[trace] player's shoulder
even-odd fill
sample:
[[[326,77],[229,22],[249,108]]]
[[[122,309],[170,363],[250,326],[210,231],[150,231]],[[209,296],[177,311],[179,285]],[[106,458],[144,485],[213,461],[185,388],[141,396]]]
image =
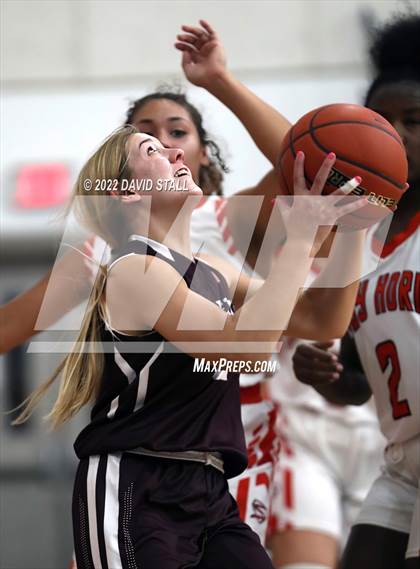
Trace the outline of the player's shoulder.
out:
[[[131,253],[119,259],[112,264],[112,269],[108,273],[108,288],[117,288],[123,294],[133,292],[144,296],[145,298],[151,291],[156,292],[161,289],[183,282],[180,274],[173,265],[155,255]]]

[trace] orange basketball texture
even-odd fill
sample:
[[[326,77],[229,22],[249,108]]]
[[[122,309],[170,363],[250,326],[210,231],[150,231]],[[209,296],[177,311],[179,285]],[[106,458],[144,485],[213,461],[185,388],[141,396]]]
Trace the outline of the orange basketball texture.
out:
[[[368,226],[384,216],[384,205],[393,211],[404,192],[407,179],[408,169],[406,154],[401,138],[389,122],[380,115],[365,107],[351,104],[331,104],[308,112],[289,130],[281,146],[279,162],[280,170],[280,182],[284,193],[293,194],[293,178],[294,160],[298,151],[303,151],[305,155],[305,177],[310,187],[325,157],[331,152],[336,153],[336,160],[322,194],[329,194],[351,178],[359,175],[362,179],[362,183],[353,193],[360,195],[367,195],[371,204],[345,218],[351,217],[354,225],[361,227]]]

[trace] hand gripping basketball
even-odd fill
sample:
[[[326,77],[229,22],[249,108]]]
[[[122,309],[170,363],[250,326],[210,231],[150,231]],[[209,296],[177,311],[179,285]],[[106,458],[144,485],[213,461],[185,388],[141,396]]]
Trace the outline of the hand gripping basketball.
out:
[[[327,156],[315,177],[312,187],[308,188],[305,178],[304,167],[305,156],[303,152],[298,152],[294,163],[294,197],[290,207],[282,207],[282,213],[287,232],[287,239],[303,240],[310,239],[309,235],[313,235],[313,232],[308,232],[307,227],[329,227],[323,233],[320,245],[336,223],[338,219],[355,211],[365,206],[368,202],[367,197],[347,196],[362,182],[360,177],[354,178],[327,196],[321,195],[335,161],[335,156],[332,152]],[[291,200],[282,196],[281,200]]]

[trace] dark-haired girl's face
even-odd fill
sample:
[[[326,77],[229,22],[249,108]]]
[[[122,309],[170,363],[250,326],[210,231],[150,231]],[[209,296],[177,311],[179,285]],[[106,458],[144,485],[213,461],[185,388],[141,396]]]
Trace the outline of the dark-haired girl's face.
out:
[[[420,181],[420,83],[412,82],[395,83],[385,84],[374,91],[369,102],[369,107],[383,116],[393,125],[401,137],[405,146],[408,158],[409,170],[408,181],[413,184]]]
[[[148,102],[140,109],[136,111],[131,122],[141,132],[146,133],[158,139],[166,148],[181,148],[184,152],[184,161],[191,171],[194,181],[198,184],[200,168],[209,164],[209,160],[207,156],[205,147],[201,144],[197,130],[188,111],[180,105],[168,99],[156,99]]]

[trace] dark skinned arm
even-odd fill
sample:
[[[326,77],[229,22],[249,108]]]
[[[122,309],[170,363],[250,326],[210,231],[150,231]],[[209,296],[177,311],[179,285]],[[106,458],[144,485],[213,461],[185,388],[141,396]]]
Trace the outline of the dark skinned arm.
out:
[[[318,343],[310,345],[301,343],[297,348],[293,357],[293,365],[295,374],[298,380],[312,387],[326,399],[332,403],[340,405],[363,405],[371,396],[371,391],[359,358],[354,340],[346,333],[341,342],[341,347],[339,356],[328,350],[332,347],[333,342]]]

